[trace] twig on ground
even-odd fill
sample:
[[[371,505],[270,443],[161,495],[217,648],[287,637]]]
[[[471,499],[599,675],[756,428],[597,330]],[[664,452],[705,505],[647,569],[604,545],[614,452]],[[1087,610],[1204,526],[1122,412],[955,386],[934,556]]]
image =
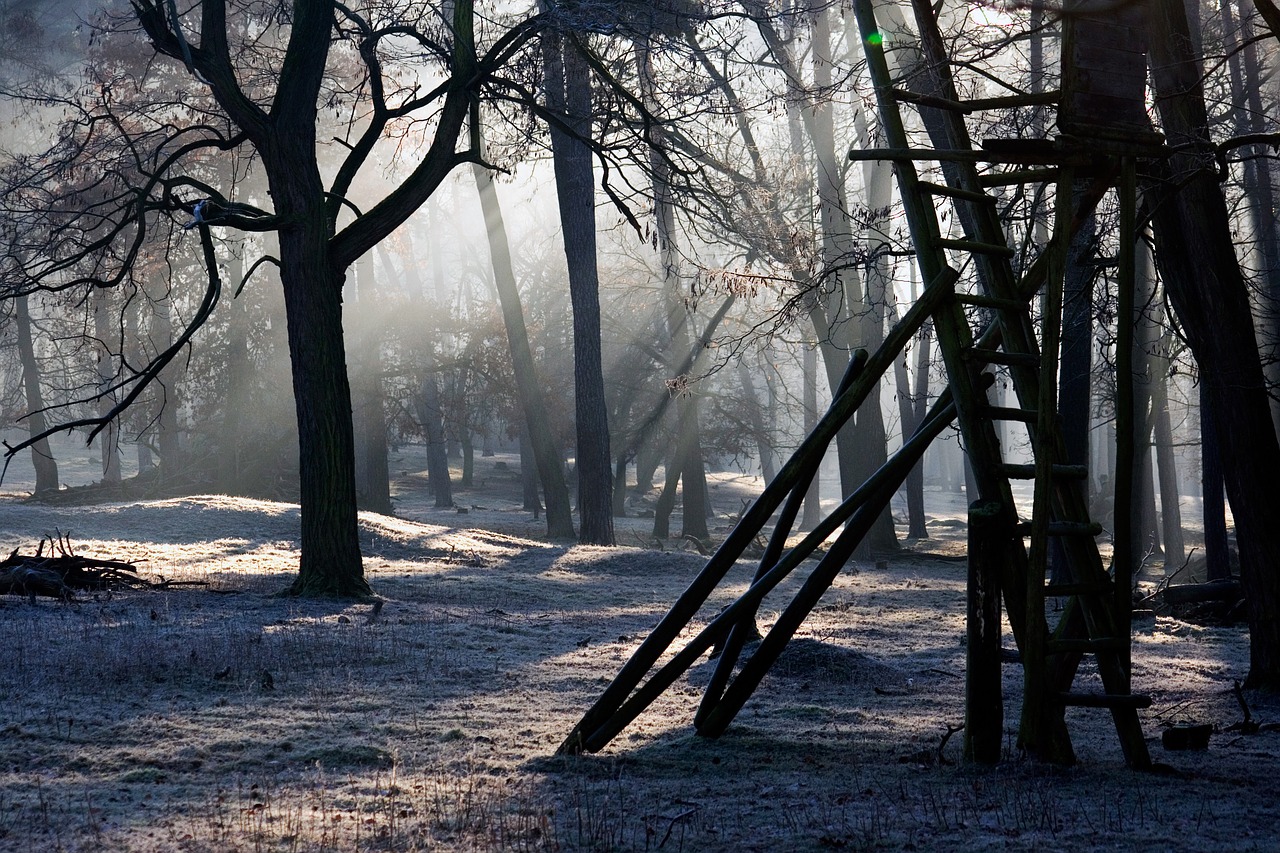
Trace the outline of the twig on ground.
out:
[[[957,725],[946,724],[947,728],[947,732],[942,737],[937,750],[937,764],[942,765],[950,765],[954,763],[943,756],[943,750],[952,736],[965,729],[965,723]]]

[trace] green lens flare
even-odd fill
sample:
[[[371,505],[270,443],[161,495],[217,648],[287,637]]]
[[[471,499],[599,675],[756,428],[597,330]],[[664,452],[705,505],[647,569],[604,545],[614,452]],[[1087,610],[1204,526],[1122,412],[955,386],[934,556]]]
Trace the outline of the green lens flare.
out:
[[[883,36],[878,32],[873,32],[867,36],[866,40],[867,44],[874,46],[881,46],[883,43]]]

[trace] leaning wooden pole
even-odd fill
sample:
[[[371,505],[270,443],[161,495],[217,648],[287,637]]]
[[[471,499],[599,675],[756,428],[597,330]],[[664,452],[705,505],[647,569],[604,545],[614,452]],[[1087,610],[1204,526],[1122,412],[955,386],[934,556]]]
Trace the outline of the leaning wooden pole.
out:
[[[687,624],[800,479],[808,462],[814,455],[821,456],[842,426],[853,414],[942,301],[951,297],[958,272],[948,268],[933,278],[919,300],[890,331],[881,345],[868,359],[861,375],[833,405],[731,532],[703,569],[619,672],[614,680],[573,729],[558,751],[562,753],[580,752],[583,736],[597,728],[616,711]]]
[[[764,598],[843,524],[864,508],[875,503],[874,497],[886,493],[891,496],[920,458],[929,444],[954,420],[956,412],[949,391],[942,394],[916,433],[870,478],[777,563],[759,578],[746,592],[711,621],[679,652],[656,672],[598,727],[577,740],[575,749],[560,748],[560,753],[595,752],[604,747],[668,688],[746,614],[754,613]],[[873,520],[883,506],[882,502],[866,519]]]
[[[852,557],[855,550],[899,488],[927,445],[959,411],[951,401],[946,423],[934,418],[921,427],[915,435],[923,440],[910,446],[919,450],[909,456],[901,450],[857,491],[867,491],[867,497],[847,523],[844,529],[782,613],[751,657],[744,664],[738,675],[728,686],[721,701],[708,713],[698,731],[703,736],[718,737],[734,719],[800,626]]]
[[[758,636],[753,629],[756,612],[752,610],[738,621],[725,639],[717,664],[694,718],[694,725],[698,726],[709,711],[719,700],[748,638]],[[752,583],[758,582],[779,560],[803,502],[807,499],[808,489],[822,461],[820,457],[815,457],[789,496],[776,522]],[[850,364],[835,396],[838,398],[861,373],[867,360],[866,350],[859,350]]]

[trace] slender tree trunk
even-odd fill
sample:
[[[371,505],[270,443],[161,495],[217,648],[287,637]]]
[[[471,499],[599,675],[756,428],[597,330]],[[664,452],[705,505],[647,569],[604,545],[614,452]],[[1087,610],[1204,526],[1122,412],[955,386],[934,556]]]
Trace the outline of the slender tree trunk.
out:
[[[460,487],[466,489],[474,488],[474,459],[475,453],[474,434],[472,430],[464,426],[461,432],[461,445],[462,465],[460,477]]]
[[[574,326],[575,404],[577,443],[578,502],[581,518],[580,541],[585,544],[613,545],[615,541],[611,501],[612,475],[609,450],[609,429],[602,368],[598,270],[596,252],[594,180],[590,150],[584,142],[591,134],[591,92],[588,65],[576,47],[556,34],[544,35],[545,75],[549,109],[562,115],[572,134],[552,124],[550,132],[564,246],[568,267]]]
[[[531,448],[532,443],[527,426],[523,426],[519,436],[519,442],[523,504],[523,509],[534,512],[534,519],[538,518],[543,506],[539,497],[539,475],[534,453]]]
[[[35,436],[44,433],[47,428],[42,391],[40,384],[40,371],[34,348],[31,317],[29,311],[29,298],[26,294],[15,297],[17,340],[27,412],[26,420],[30,435]],[[35,478],[34,495],[41,496],[59,490],[58,466],[46,438],[41,438],[30,446]]]
[[[817,377],[817,346],[807,343],[802,345],[803,355],[803,391],[804,429],[805,435],[811,434],[816,426],[818,418]],[[804,500],[800,529],[811,530],[819,524],[824,516],[821,505],[820,469],[815,471]]]
[[[1275,537],[1269,490],[1280,480],[1280,447],[1272,419],[1247,292],[1234,249],[1227,206],[1216,173],[1201,82],[1203,76],[1198,57],[1190,52],[1191,32],[1181,0],[1155,0],[1149,5],[1152,84],[1167,139],[1173,152],[1166,165],[1176,180],[1159,181],[1150,186],[1158,255],[1168,295],[1198,363],[1211,407],[1204,410],[1204,418],[1213,420],[1220,438],[1225,488],[1233,508],[1250,629],[1251,665],[1248,685],[1280,689],[1280,538]]]
[[[1231,577],[1222,456],[1216,418],[1212,415],[1214,403],[1211,390],[1206,382],[1202,380],[1199,393],[1201,436],[1202,502],[1202,522],[1204,531],[1207,580],[1224,580]]]
[[[777,472],[772,443],[771,433],[766,424],[764,409],[760,401],[749,369],[744,361],[740,361],[738,367],[738,376],[742,389],[763,478],[766,485],[772,481]]]
[[[110,349],[107,344],[111,334],[107,291],[96,288],[93,298],[94,327],[97,340],[97,373],[100,397],[98,401],[98,415],[104,418],[115,405],[114,395],[106,391],[115,376]],[[104,427],[99,434],[102,470],[102,483],[117,484],[122,481],[119,445],[119,420],[113,420]]]
[[[538,480],[542,483],[546,500],[547,536],[554,538],[570,538],[575,535],[569,492],[549,421],[546,400],[533,358],[503,216],[492,173],[477,163],[473,169],[485,220],[495,284],[499,299],[511,357],[517,395],[524,415],[528,439],[527,448],[533,457]]]
[[[160,397],[156,420],[155,439],[160,462],[161,479],[171,483],[183,467],[178,413],[180,401],[177,391],[177,363],[171,363],[160,375],[159,389]],[[168,349],[173,343],[172,294],[170,283],[164,277],[153,277],[148,284],[146,296],[152,310],[150,337],[152,352],[158,352]]]
[[[682,482],[682,537],[691,537],[704,541],[710,538],[708,519],[710,515],[709,494],[700,435],[696,426],[684,426],[693,434],[687,444],[687,455],[681,466]],[[698,406],[689,406],[688,419],[696,423]]]
[[[367,254],[356,262],[353,293],[350,301],[357,319],[352,337],[354,351],[350,360],[353,389],[353,435],[355,443],[355,470],[357,505],[360,509],[389,515],[392,511],[386,423],[384,409],[384,402],[378,296],[372,254]]]
[[[252,455],[252,448],[245,448],[246,437],[242,434],[245,415],[249,407],[250,393],[250,356],[248,346],[248,332],[247,295],[243,292],[237,297],[223,302],[220,306],[227,316],[226,358],[227,388],[219,447],[218,468],[218,488],[226,494],[238,494],[244,491],[241,479],[241,455],[246,450]],[[238,287],[243,274],[243,261],[245,246],[242,241],[234,249],[228,268],[228,280],[234,289]]]
[[[448,443],[443,421],[443,410],[440,397],[439,380],[433,365],[429,364],[425,367],[420,394],[416,401],[418,418],[426,439],[428,483],[432,491],[436,508],[453,507],[452,487],[448,456]]]
[[[1178,479],[1173,443],[1172,426],[1167,397],[1167,373],[1163,370],[1155,385],[1152,403],[1155,420],[1155,445],[1160,491],[1160,514],[1163,537],[1165,566],[1175,569],[1181,566],[1185,558],[1185,543],[1182,528]]]
[[[914,413],[913,423],[917,425],[924,421],[928,407],[932,328],[931,324],[927,323],[920,330],[916,339],[915,387],[912,402]],[[917,508],[913,516],[909,510],[909,536],[915,538],[928,538],[924,497],[924,462],[922,458],[913,468],[906,481],[909,508],[914,504]],[[914,267],[913,269],[913,296],[914,294]]]

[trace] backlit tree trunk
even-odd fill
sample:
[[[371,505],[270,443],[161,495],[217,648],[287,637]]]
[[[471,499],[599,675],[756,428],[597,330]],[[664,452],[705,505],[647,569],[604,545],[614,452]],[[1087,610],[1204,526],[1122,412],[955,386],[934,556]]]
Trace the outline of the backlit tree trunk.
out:
[[[41,436],[47,429],[42,391],[40,385],[40,371],[34,348],[28,296],[22,295],[15,298],[17,341],[28,415],[26,419],[29,432],[32,436]],[[59,489],[58,468],[47,438],[41,438],[31,446],[32,462],[36,476],[34,493],[38,496]]]
[[[1209,139],[1199,58],[1191,52],[1191,34],[1182,0],[1153,0],[1149,10],[1152,82],[1166,137],[1173,151],[1167,163],[1168,179],[1150,185],[1158,261],[1170,300],[1201,369],[1201,381],[1211,405],[1201,413],[1217,427],[1226,489],[1234,513],[1250,626],[1251,666],[1248,685],[1280,689],[1280,538],[1276,537],[1270,491],[1280,479],[1280,448],[1272,421],[1246,287],[1232,242],[1229,217]]]
[[[591,91],[587,64],[576,46],[556,34],[545,37],[545,75],[549,108],[561,116],[568,128],[551,125],[554,168],[573,313],[575,402],[577,446],[578,502],[581,519],[579,539],[584,544],[614,545],[614,534],[611,497],[612,479],[609,450],[609,430],[602,367],[598,270],[597,266],[594,182],[591,153],[585,141],[591,135]]]

